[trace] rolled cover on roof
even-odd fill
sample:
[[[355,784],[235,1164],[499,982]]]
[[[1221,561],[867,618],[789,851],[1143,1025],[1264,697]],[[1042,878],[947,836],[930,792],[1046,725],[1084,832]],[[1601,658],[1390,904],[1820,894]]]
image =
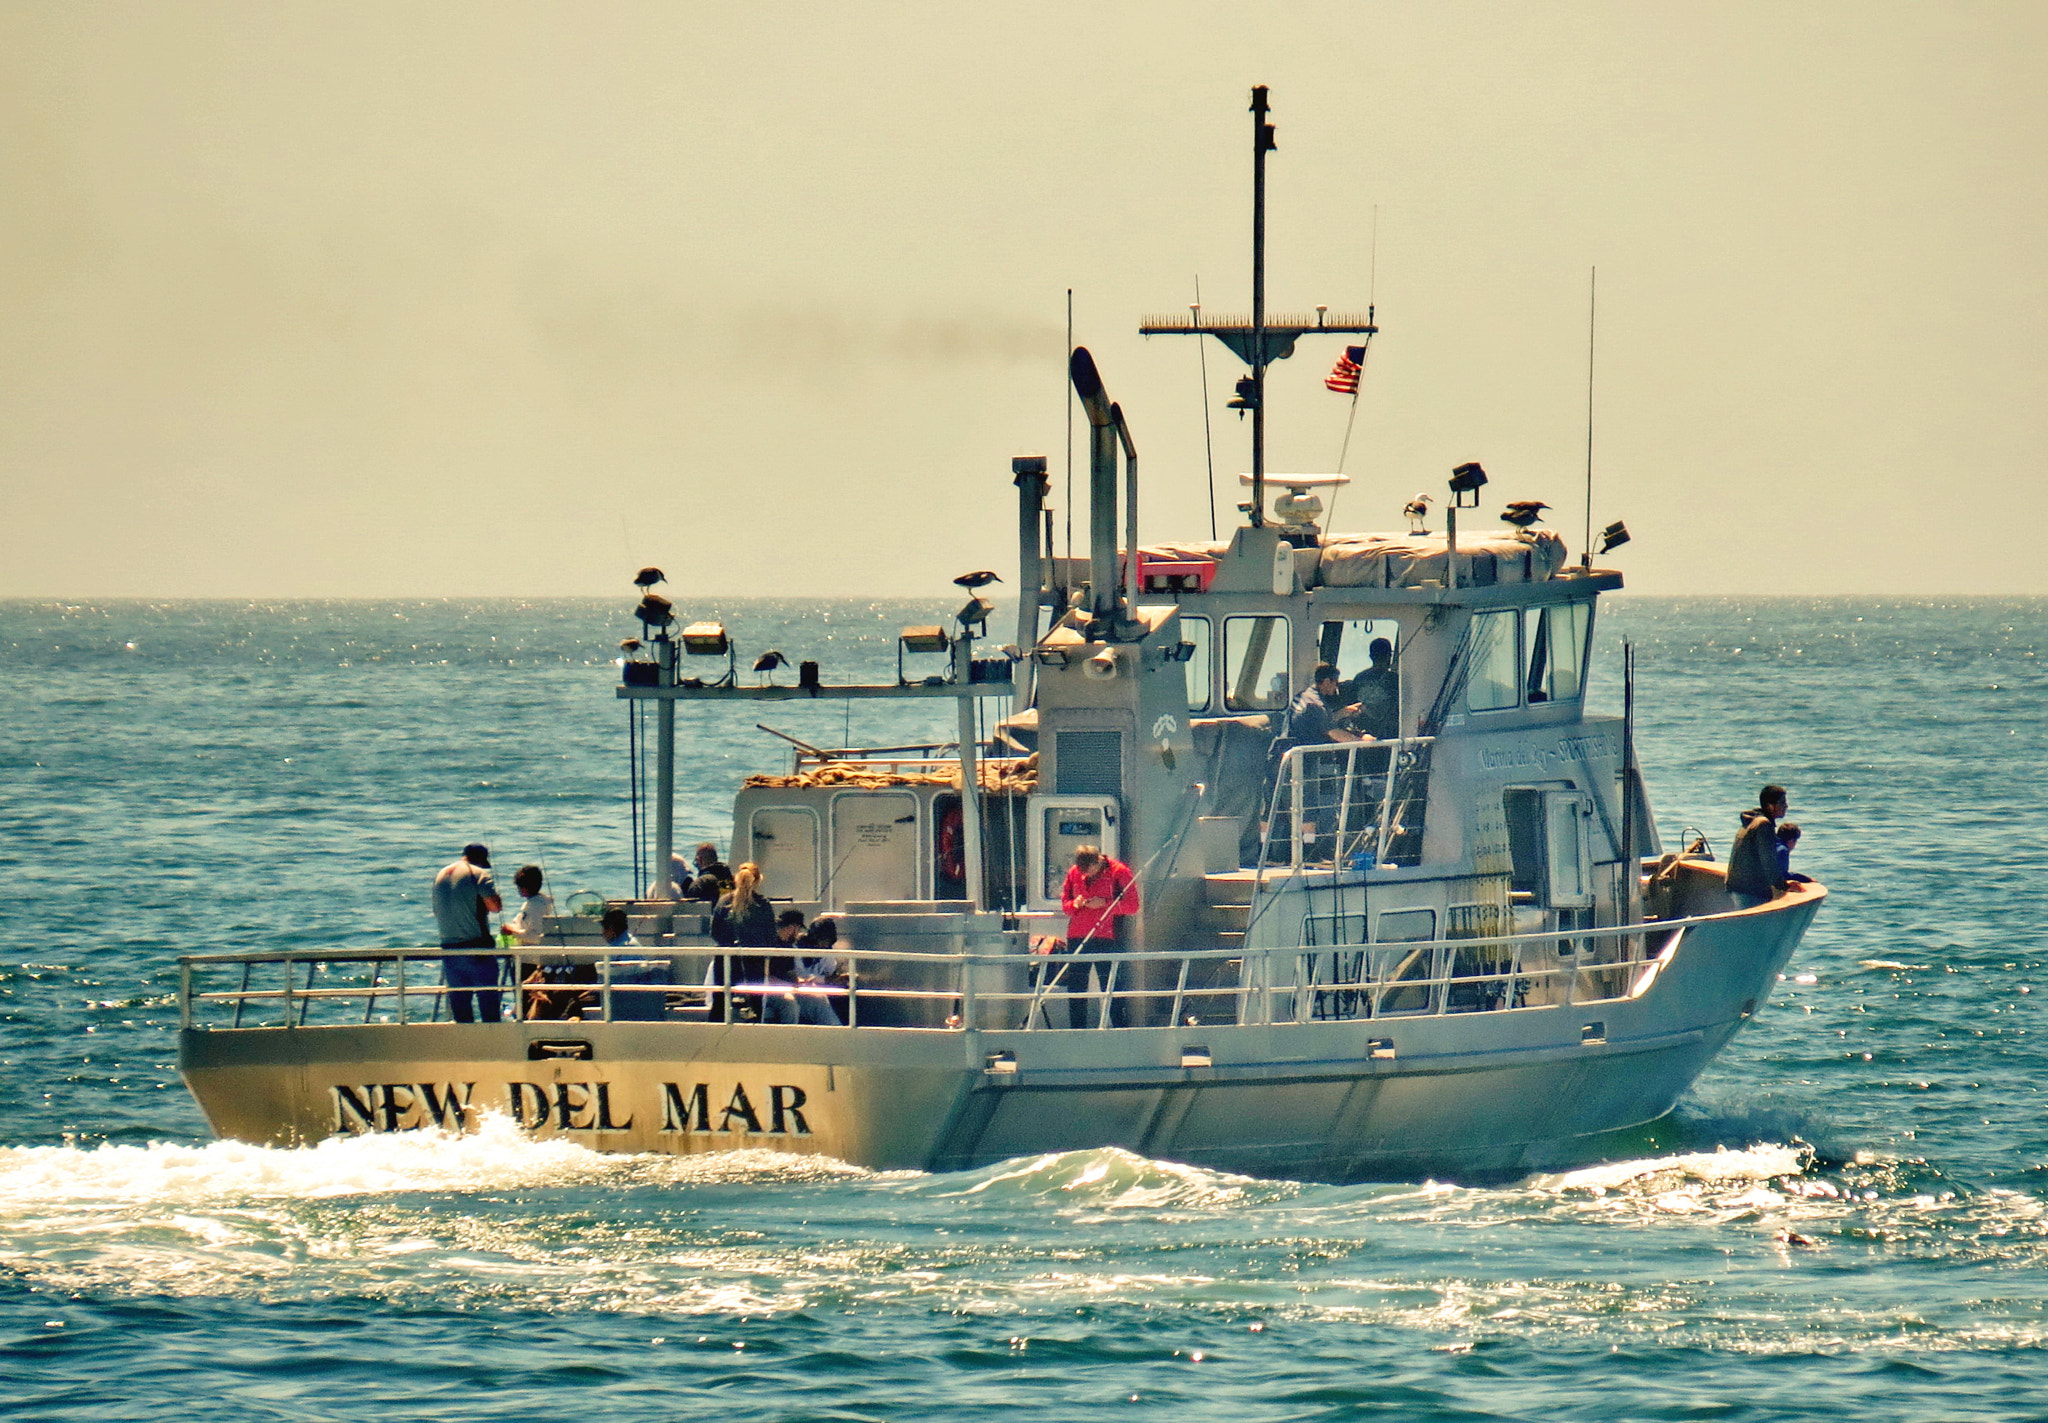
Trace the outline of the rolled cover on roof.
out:
[[[1318,582],[1325,587],[1410,587],[1446,577],[1448,542],[1441,535],[1351,534],[1325,539],[1318,565]],[[1525,534],[1460,534],[1459,557],[1471,584],[1543,581],[1553,576],[1568,558],[1562,538],[1550,530],[1532,530]]]
[[[1140,546],[1140,557],[1147,562],[1215,561],[1227,554],[1231,546],[1229,542],[1195,541]]]

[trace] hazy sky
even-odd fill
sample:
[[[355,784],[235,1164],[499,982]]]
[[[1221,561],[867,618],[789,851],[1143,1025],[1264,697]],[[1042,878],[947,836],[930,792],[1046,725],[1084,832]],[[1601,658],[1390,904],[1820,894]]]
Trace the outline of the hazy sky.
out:
[[[889,5],[0,3],[0,596],[550,595],[618,592],[643,561],[667,567],[687,609],[722,593],[923,595],[965,568],[1013,566],[1011,454],[1046,452],[1062,484],[1065,294],[1141,449],[1147,539],[1208,535],[1197,346],[1134,332],[1142,314],[1185,309],[1197,278],[1212,309],[1249,307],[1249,86],[1270,84],[1280,149],[1271,162],[1269,300],[1275,310],[1378,305],[1380,321],[1335,524],[1396,528],[1399,503],[1471,458],[1487,465],[1493,499],[1546,498],[1576,547],[1583,504],[1587,270],[1600,271],[1596,521],[1626,517],[1637,541],[1613,559],[1644,592],[2048,592],[2038,533],[2048,465],[2048,4],[2023,3],[1510,3]],[[1272,469],[1334,468],[1348,404],[1320,383],[1341,343],[1325,337],[1272,371]],[[1229,512],[1249,430],[1220,407],[1241,367],[1210,343],[1216,473]]]

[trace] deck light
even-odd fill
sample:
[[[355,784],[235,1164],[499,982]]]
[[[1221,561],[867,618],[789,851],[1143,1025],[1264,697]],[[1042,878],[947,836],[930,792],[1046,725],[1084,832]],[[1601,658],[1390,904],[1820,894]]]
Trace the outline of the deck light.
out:
[[[995,604],[976,594],[955,615],[964,633],[972,635],[977,628],[985,630],[987,621],[995,611]]]
[[[1069,664],[1069,654],[1065,649],[1057,647],[1039,647],[1034,654],[1037,661],[1041,666],[1065,668]]]
[[[1601,531],[1595,553],[1602,555],[1629,542],[1631,537],[1623,522],[1618,520],[1607,526]]]
[[[647,627],[664,627],[674,621],[673,605],[667,599],[650,592],[645,595],[635,610],[635,617]]]
[[[716,621],[705,621],[690,624],[683,629],[682,641],[685,652],[691,655],[727,655],[730,650],[730,642],[723,624]]]
[[[1468,462],[1454,468],[1448,487],[1454,496],[1455,508],[1477,508],[1479,491],[1489,480],[1482,467],[1476,462]]]
[[[908,685],[904,662],[905,654],[931,654],[948,652],[953,642],[942,626],[932,625],[903,627],[897,641],[897,677],[899,685]],[[927,684],[934,682],[943,683],[944,678],[927,678]]]

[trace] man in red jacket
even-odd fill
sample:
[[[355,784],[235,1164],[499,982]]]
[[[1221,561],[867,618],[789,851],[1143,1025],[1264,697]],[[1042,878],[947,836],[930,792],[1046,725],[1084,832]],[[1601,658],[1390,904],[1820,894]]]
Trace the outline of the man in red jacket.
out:
[[[1062,889],[1062,909],[1069,917],[1065,951],[1072,953],[1110,953],[1122,949],[1127,919],[1140,910],[1139,893],[1130,867],[1103,854],[1098,846],[1084,845],[1078,848]],[[1125,1026],[1124,1000],[1110,999],[1108,1005],[1110,1026]],[[1102,965],[1093,970],[1107,985],[1110,976]],[[1119,983],[1118,988],[1129,988],[1129,983]]]

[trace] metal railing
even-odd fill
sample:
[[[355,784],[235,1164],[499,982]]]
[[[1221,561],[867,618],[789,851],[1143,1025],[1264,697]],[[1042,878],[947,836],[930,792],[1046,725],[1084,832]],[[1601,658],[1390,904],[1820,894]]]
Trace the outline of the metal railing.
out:
[[[1261,849],[1261,865],[1320,866],[1358,870],[1419,863],[1430,750],[1435,738],[1419,737],[1292,747],[1283,754],[1271,795]]]
[[[1728,916],[1486,938],[1186,951],[1132,951],[1038,955],[1019,952],[972,954],[839,950],[839,973],[827,982],[795,983],[761,976],[764,951],[681,948],[503,950],[498,986],[447,985],[439,961],[481,954],[433,949],[268,952],[187,956],[180,960],[180,1021],[185,1028],[219,1029],[428,1024],[448,1020],[451,998],[495,992],[515,1016],[532,1021],[777,1023],[918,1030],[1096,1028],[1292,1023],[1517,1011],[1615,1000],[1641,994],[1692,927]]]

